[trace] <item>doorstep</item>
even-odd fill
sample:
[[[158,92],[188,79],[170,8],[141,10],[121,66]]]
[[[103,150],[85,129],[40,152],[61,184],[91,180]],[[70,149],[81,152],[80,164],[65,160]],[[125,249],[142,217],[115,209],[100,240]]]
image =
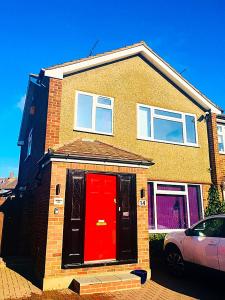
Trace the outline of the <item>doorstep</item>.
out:
[[[117,291],[133,289],[136,289],[141,287],[141,282],[140,277],[137,276],[129,273],[116,273],[113,275],[108,275],[85,277],[78,277],[74,278],[70,287],[73,291],[81,295],[87,294],[100,293],[110,292]]]

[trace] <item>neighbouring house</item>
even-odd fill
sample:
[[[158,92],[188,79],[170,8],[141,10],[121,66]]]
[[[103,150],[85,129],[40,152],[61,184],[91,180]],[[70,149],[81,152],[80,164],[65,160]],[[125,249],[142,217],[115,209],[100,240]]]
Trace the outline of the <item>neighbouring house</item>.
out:
[[[9,177],[4,178],[0,178],[0,255],[13,255],[14,253],[13,251],[16,247],[15,240],[16,242],[15,235],[15,228],[14,224],[16,223],[15,220],[19,220],[17,219],[18,213],[11,208],[14,207],[15,199],[15,191],[17,183],[17,178],[15,177],[13,172],[10,172]],[[3,265],[0,258],[0,268],[2,264]],[[6,247],[8,251],[6,254]],[[10,218],[9,216],[10,213]],[[11,227],[10,225],[11,222]]]
[[[9,177],[4,178],[0,178],[0,205],[3,204],[3,203],[8,196],[13,194],[15,190],[17,183],[17,177],[15,177],[13,172],[10,172]]]
[[[35,263],[35,271],[45,289],[68,287],[73,279],[97,274],[126,273],[139,268],[147,270],[150,277],[149,260],[149,232],[167,232],[173,230],[183,230],[202,218],[207,200],[208,190],[215,172],[215,161],[209,150],[213,148],[220,155],[212,142],[218,143],[215,136],[216,124],[223,119],[222,110],[201,93],[165,62],[143,42],[95,56],[41,69],[39,75],[30,75],[26,100],[18,143],[21,147],[18,187],[19,195],[25,204],[24,217],[27,230],[26,241]],[[213,142],[207,140],[213,131]]]

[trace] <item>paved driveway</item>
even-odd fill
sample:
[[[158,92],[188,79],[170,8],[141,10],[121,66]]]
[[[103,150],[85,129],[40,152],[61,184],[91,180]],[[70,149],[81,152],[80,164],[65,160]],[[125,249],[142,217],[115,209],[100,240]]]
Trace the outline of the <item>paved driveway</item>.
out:
[[[74,293],[68,289],[57,291],[43,292],[35,286],[27,279],[11,269],[8,268],[0,269],[0,300],[14,299],[55,300],[74,300],[78,299],[89,300],[134,300],[138,299],[142,300],[157,299],[165,300],[184,299],[225,299],[224,277],[213,272],[206,272],[202,270],[190,270],[184,279],[176,279],[167,274],[163,266],[159,264],[152,265],[152,279],[143,285],[141,289],[132,291],[126,291],[107,294],[84,296],[81,297]]]

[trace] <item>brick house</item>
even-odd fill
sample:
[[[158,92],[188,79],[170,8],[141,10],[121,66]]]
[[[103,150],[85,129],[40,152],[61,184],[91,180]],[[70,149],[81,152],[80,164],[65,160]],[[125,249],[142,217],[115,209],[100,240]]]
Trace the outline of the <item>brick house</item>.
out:
[[[28,207],[32,207],[32,218],[27,213],[27,219],[32,220],[28,229],[26,239],[29,243],[30,252],[35,262],[35,271],[43,285],[43,289],[68,287],[72,279],[98,274],[123,274],[139,268],[147,270],[150,277],[148,232],[165,232],[185,229],[202,217],[209,187],[212,182],[211,175],[218,178],[217,156],[210,156],[210,149],[216,149],[216,122],[222,122],[223,118],[221,110],[173,69],[145,44],[142,42],[128,47],[86,58],[42,69],[39,75],[30,75],[26,101],[18,143],[21,147],[18,187],[20,197]],[[213,142],[208,140],[208,136],[213,136]]]

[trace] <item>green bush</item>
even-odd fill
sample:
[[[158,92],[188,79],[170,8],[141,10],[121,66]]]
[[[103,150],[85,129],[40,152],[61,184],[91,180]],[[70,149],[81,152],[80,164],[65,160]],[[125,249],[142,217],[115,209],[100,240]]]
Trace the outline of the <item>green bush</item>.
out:
[[[221,199],[220,198],[219,192],[216,186],[215,185],[211,185],[211,186],[208,193],[208,205],[206,208],[205,212],[205,216],[215,215],[220,214],[224,214],[225,212],[225,202]]]
[[[154,234],[149,234],[150,248],[150,258],[153,259],[161,259],[163,256],[163,247],[164,239],[166,234],[162,233],[156,233]]]

